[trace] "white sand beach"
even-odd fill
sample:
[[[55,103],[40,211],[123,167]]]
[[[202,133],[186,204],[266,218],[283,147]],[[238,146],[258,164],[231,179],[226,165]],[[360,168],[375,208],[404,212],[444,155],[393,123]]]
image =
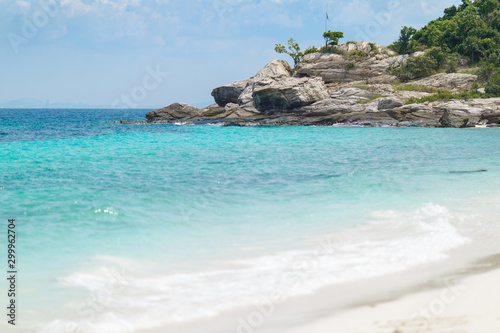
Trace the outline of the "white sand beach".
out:
[[[368,305],[353,309],[321,319],[317,321],[289,331],[286,333],[329,333],[333,332],[352,333],[415,333],[419,332],[438,333],[493,333],[500,332],[500,268],[492,271],[459,278],[442,287],[409,294],[392,301]],[[491,262],[491,266],[499,267],[499,261]]]

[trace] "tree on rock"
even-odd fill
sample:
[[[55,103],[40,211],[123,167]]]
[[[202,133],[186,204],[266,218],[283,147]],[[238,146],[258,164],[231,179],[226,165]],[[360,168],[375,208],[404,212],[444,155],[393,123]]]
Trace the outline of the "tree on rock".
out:
[[[329,45],[331,46],[338,45],[339,39],[344,38],[344,36],[343,32],[337,31],[328,31],[323,34],[323,38],[325,39],[325,50],[327,50]]]
[[[298,43],[292,38],[290,38],[287,43],[288,45],[288,49],[284,46],[280,44],[276,44],[275,49],[276,52],[281,54],[284,53],[289,55],[293,58],[294,62],[294,66],[297,66],[300,60],[304,55],[301,51],[300,53],[300,47]]]

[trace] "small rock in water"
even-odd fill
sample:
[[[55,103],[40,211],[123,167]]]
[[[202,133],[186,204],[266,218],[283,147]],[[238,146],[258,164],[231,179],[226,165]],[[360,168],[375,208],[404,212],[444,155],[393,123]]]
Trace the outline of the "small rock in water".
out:
[[[450,171],[450,173],[457,174],[475,173],[487,172],[487,170],[473,170],[471,171]]]

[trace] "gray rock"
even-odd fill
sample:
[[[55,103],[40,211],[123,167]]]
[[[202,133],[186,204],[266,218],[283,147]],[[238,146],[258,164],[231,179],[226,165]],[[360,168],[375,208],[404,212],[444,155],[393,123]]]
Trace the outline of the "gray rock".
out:
[[[292,76],[292,69],[289,64],[285,60],[277,59],[270,62],[263,67],[252,79],[254,81],[258,81],[266,78],[273,77],[287,76],[290,77]]]
[[[355,87],[342,87],[337,91],[337,95],[340,94],[341,96],[348,97],[352,97],[369,99],[376,95],[373,91]]]
[[[384,98],[386,99],[381,99],[378,104],[378,110],[385,110],[392,109],[403,106],[403,102],[398,99],[394,98]]]
[[[461,101],[459,100],[453,100],[448,102],[441,102],[433,103],[433,107],[435,111],[440,109],[444,111],[443,117],[440,120],[440,124],[444,127],[453,127],[457,128],[468,127],[473,127],[479,124],[483,114],[493,109],[488,110],[485,106],[492,102],[484,103],[484,101],[474,100]]]
[[[384,74],[379,76],[368,78],[367,82],[370,84],[393,84],[397,82],[398,82],[398,80],[397,76],[393,75]]]
[[[500,112],[489,112],[482,115],[482,120],[486,120],[486,124],[500,124]]]
[[[339,82],[350,82],[363,80],[367,81],[387,75],[387,70],[390,66],[397,68],[403,65],[410,56],[404,55],[394,56],[394,52],[380,46],[384,54],[378,54],[375,56],[372,54],[362,58],[350,58],[348,54],[329,54],[313,53],[305,55],[297,67],[295,76],[300,77],[321,77],[326,83]],[[367,47],[370,47],[368,43],[352,43],[337,46],[338,50],[360,50],[366,53]],[[391,76],[386,76],[380,82],[392,82],[395,78]]]
[[[389,115],[398,121],[399,126],[405,126],[428,127],[435,127],[440,126],[439,120],[442,116],[443,112],[438,110],[439,111],[434,111],[429,107],[425,105],[417,104],[409,104],[401,107],[392,109],[387,111]]]
[[[216,117],[221,114],[225,112],[225,108],[218,105],[217,103],[210,105],[200,110],[199,109],[199,113],[200,117],[205,117],[209,118]]]
[[[478,76],[470,74],[450,73],[439,73],[432,76],[408,83],[406,85],[416,85],[429,87],[440,88],[465,89],[470,89],[475,81],[476,83]]]
[[[156,110],[150,112],[145,115],[149,122],[160,121],[174,121],[179,120],[185,118],[191,118],[199,116],[199,109],[191,105],[184,103],[173,103],[166,107]]]
[[[238,103],[238,99],[241,94],[245,89],[251,81],[250,79],[244,79],[246,80],[237,81],[230,84],[218,87],[213,90],[211,94],[214,98],[215,102],[222,107],[229,103]]]
[[[292,77],[292,69],[289,64],[285,60],[277,59],[272,61],[262,68],[255,76],[251,78],[250,82],[244,90],[237,99],[237,103],[241,106],[250,111],[249,107],[252,106],[253,108],[253,95],[255,82],[257,82],[267,78],[278,77]]]
[[[440,124],[444,127],[447,127],[462,128],[467,126],[469,122],[469,115],[467,112],[459,110],[446,110],[443,115],[441,119],[439,120]]]
[[[265,112],[271,110],[288,110],[311,104],[317,101],[329,98],[329,94],[321,78],[302,78],[280,77],[278,78],[267,78],[254,83],[253,99],[255,108],[261,112]]]
[[[225,113],[223,114],[223,118],[238,119],[242,118],[246,118],[254,116],[259,113],[255,108],[255,112],[250,111],[247,109],[241,107],[240,105],[232,103],[228,103],[225,107]]]
[[[367,42],[351,42],[344,44],[340,44],[333,47],[337,49],[345,52],[360,51],[366,54],[367,55],[371,55],[369,54],[375,55],[375,53],[372,49],[372,44],[378,51],[378,53],[383,52],[387,53],[389,55],[393,55],[397,54],[393,51],[381,45],[376,44]]]

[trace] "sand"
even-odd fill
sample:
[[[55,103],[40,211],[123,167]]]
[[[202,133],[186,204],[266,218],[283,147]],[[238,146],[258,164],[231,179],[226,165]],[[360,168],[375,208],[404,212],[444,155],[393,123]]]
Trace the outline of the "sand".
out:
[[[490,267],[496,270],[479,273],[472,270],[461,276],[448,279],[443,285],[438,288],[411,293],[394,300],[382,303],[366,305],[333,315],[288,331],[286,333],[330,333],[334,332],[345,333],[461,333],[500,333],[500,269],[497,268],[499,262],[493,262]]]

